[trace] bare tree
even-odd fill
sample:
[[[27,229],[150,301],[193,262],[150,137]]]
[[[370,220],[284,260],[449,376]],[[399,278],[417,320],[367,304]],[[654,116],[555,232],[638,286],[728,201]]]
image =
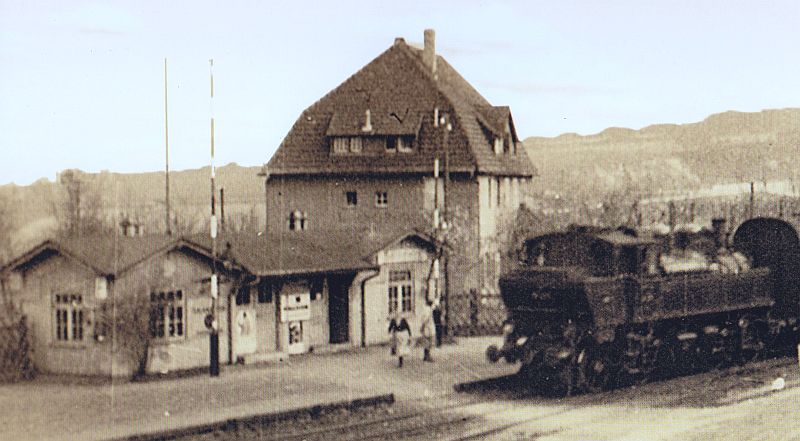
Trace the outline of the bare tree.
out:
[[[149,293],[145,286],[141,285],[132,292],[116,293],[104,301],[97,310],[96,323],[98,339],[111,338],[112,352],[116,355],[121,355],[131,369],[131,378],[135,379],[145,375],[152,338],[150,319],[151,315]]]
[[[60,190],[53,207],[54,215],[58,221],[58,229],[60,234],[71,235],[112,231],[116,227],[107,215],[103,197],[103,183],[96,178],[91,178],[80,170],[68,169],[59,174]]]
[[[9,274],[1,274],[0,279],[0,383],[17,381],[32,378],[35,372],[33,364],[30,358],[30,345],[28,325],[19,302],[14,299],[13,294],[9,286]]]

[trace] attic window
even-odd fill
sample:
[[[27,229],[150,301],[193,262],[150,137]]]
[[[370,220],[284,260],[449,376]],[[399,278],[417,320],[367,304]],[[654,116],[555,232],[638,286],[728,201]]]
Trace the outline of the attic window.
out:
[[[499,155],[503,153],[504,147],[504,143],[502,138],[498,137],[494,139],[494,151],[495,155]]]
[[[391,135],[386,138],[386,151],[392,153],[399,151],[399,152],[404,153],[408,153],[413,151],[413,137],[409,136],[403,136]]]
[[[361,153],[363,148],[363,142],[362,138],[358,137],[334,137],[332,140],[332,149],[334,154]]]

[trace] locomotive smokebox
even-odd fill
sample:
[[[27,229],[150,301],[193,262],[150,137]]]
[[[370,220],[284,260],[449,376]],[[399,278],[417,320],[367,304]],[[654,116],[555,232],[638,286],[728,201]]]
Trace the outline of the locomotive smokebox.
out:
[[[724,218],[715,218],[711,220],[712,224],[712,229],[714,236],[715,244],[717,249],[726,248],[727,246],[727,220]]]

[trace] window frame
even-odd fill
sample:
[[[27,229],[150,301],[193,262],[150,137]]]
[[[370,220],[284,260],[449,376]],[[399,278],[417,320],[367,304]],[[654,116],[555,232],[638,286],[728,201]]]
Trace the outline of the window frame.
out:
[[[89,309],[83,301],[84,297],[83,294],[71,293],[53,293],[51,299],[53,343],[57,345],[70,346],[83,345],[87,343],[87,339],[89,328]]]
[[[386,191],[376,191],[375,194],[375,207],[380,208],[387,208],[388,206],[388,192]]]
[[[308,217],[306,211],[294,210],[289,213],[287,221],[287,226],[290,231],[304,231],[308,229]]]
[[[358,192],[354,190],[352,191],[346,191],[345,194],[346,203],[347,207],[357,207],[358,205]]]
[[[414,284],[413,271],[410,269],[398,269],[396,270],[390,270],[388,276],[387,296],[388,306],[388,314],[392,315],[399,312],[402,314],[414,314]]]
[[[152,341],[157,344],[185,340],[188,334],[187,330],[188,318],[186,313],[187,309],[187,297],[184,289],[150,289],[150,295],[148,325],[149,335]],[[161,332],[158,331],[159,327]]]
[[[397,147],[397,151],[400,153],[409,153],[413,152],[414,146],[414,138],[410,136],[398,136]]]

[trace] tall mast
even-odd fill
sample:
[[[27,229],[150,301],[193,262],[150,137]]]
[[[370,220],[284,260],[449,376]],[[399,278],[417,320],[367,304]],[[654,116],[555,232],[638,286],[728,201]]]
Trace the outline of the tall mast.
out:
[[[171,235],[170,210],[170,201],[169,168],[169,159],[168,112],[167,63],[166,57],[164,60],[164,106],[165,128],[165,173],[166,177],[165,184],[165,211],[166,233],[167,235]]]
[[[211,313],[210,348],[210,357],[209,372],[210,376],[219,376],[219,340],[217,316],[218,292],[218,279],[216,263],[217,253],[216,249],[217,225],[215,201],[215,169],[214,158],[215,154],[214,143],[214,121],[213,102],[214,92],[213,69],[213,59],[209,59],[210,88],[210,168],[211,202],[210,233],[212,241],[212,267],[211,284],[210,288],[212,300]]]

